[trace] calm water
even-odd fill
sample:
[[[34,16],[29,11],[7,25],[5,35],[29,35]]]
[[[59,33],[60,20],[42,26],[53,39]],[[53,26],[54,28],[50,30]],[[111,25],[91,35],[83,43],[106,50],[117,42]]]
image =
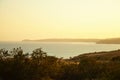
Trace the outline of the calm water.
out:
[[[32,52],[33,50],[37,48],[41,48],[46,52],[47,52],[48,55],[52,55],[58,57],[62,57],[67,58],[79,55],[80,54],[92,52],[105,51],[120,49],[120,45],[118,44],[98,44],[92,43],[76,42],[59,42],[61,43],[55,42],[0,42],[0,48],[5,48],[9,50],[14,49],[12,48],[23,47],[21,48],[25,51],[23,52]]]

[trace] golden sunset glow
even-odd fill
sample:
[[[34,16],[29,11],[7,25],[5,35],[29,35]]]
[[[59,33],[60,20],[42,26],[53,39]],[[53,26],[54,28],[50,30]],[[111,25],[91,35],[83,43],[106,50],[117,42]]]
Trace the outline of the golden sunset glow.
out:
[[[107,38],[120,37],[120,0],[0,0],[0,41],[17,41],[25,39],[34,39],[53,38]]]

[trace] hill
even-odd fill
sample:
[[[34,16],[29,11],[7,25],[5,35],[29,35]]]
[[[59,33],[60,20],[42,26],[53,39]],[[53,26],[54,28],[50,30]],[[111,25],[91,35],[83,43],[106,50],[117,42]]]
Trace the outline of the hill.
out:
[[[72,58],[70,59],[73,61],[81,61],[79,60],[87,58],[90,59],[94,59],[96,61],[110,61],[116,59],[114,60],[119,60],[120,62],[120,49],[112,51],[106,51],[98,52],[88,53],[79,55]]]
[[[120,38],[109,38],[111,39],[107,39],[101,40],[95,43],[100,44],[120,44]]]

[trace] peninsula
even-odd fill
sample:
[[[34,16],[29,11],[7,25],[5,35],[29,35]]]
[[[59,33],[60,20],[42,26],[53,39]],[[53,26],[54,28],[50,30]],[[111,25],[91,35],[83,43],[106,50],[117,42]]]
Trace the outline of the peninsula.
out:
[[[104,39],[97,42],[95,43],[100,44],[120,44],[120,38],[110,38],[108,39]]]
[[[100,39],[79,39],[65,38],[52,38],[48,39],[41,39],[35,40],[25,39],[21,41],[26,42],[95,42],[97,44],[120,44],[120,38],[114,38]]]
[[[28,42],[97,42],[101,40],[99,39],[60,39],[62,38],[58,39],[54,38],[52,39],[53,38],[49,39],[43,39],[35,40],[25,39],[21,41]]]

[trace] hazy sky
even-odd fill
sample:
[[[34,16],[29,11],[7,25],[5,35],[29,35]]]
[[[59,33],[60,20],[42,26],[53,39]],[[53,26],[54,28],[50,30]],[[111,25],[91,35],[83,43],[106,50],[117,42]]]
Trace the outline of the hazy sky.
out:
[[[16,41],[24,39],[33,39],[52,38],[103,38],[120,37],[120,0],[0,0],[0,41]]]

